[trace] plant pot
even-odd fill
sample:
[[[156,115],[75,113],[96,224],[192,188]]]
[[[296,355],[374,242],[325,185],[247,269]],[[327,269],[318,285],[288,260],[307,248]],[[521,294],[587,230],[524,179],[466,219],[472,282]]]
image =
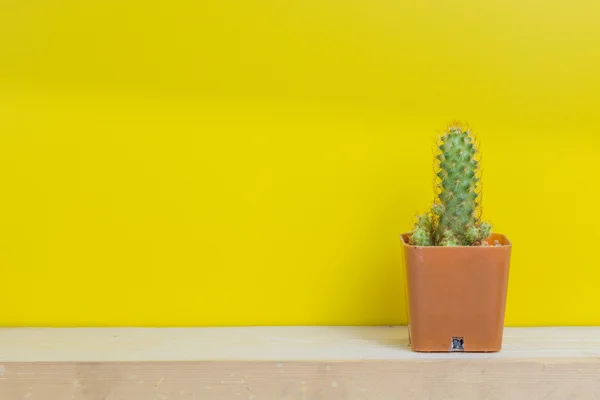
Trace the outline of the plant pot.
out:
[[[475,352],[495,352],[501,350],[502,344],[510,259],[512,245],[504,235],[492,234],[488,242],[494,243],[497,239],[502,246],[466,246],[448,247],[430,246],[422,247],[409,245],[409,234],[403,234],[402,238],[406,269],[410,344],[412,349],[419,352],[447,352],[452,351]]]

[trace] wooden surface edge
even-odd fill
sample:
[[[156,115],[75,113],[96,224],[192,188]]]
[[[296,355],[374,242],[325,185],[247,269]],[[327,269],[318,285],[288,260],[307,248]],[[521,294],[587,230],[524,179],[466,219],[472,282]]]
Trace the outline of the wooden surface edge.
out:
[[[275,363],[267,361],[255,362],[220,361],[216,362],[76,363],[11,363],[2,365],[0,380],[0,398],[8,400],[27,399],[60,400],[164,400],[187,399],[218,400],[309,400],[395,400],[400,399],[525,400],[597,399],[600,392],[600,360],[554,362],[550,360],[521,362],[501,360],[412,361],[296,362]]]
[[[0,329],[0,399],[85,400],[161,400],[184,399],[221,400],[287,400],[343,400],[441,399],[482,400],[529,399],[533,400],[600,399],[600,328],[506,328],[504,349],[500,353],[484,354],[427,354],[411,352],[408,347],[406,327],[271,327],[266,328],[202,328],[132,329],[128,328],[28,329]]]

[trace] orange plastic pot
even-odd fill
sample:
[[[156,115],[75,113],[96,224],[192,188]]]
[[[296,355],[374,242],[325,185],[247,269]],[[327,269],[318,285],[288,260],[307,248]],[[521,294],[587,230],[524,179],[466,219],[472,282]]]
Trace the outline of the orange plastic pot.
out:
[[[406,270],[409,323],[409,337],[412,350],[420,352],[447,352],[451,351],[474,352],[495,352],[501,350],[502,345],[510,259],[512,245],[504,235],[492,234],[489,240],[491,244],[497,240],[501,246],[468,246],[446,247],[429,246],[423,247],[409,245],[409,235],[405,234],[402,237]]]

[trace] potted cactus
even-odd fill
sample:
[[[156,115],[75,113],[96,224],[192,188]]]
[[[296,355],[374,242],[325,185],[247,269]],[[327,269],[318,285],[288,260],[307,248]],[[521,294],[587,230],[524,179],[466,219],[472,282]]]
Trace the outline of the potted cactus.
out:
[[[430,210],[418,217],[413,229],[408,233],[402,235],[407,283],[410,344],[414,351],[437,352],[457,351],[472,352],[492,352],[501,350],[511,250],[511,243],[504,235],[493,233],[491,225],[481,219],[479,169],[478,151],[475,140],[470,131],[457,124],[452,124],[440,138],[436,157],[437,175],[436,197]]]

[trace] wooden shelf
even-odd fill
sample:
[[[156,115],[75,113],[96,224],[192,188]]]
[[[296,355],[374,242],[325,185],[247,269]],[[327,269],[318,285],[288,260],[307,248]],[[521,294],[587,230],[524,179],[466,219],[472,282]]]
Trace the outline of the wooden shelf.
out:
[[[492,354],[430,354],[414,353],[408,348],[406,327],[258,327],[252,328],[48,328],[0,329],[0,399],[85,400],[207,399],[211,400],[314,399],[334,400],[339,399],[457,399],[466,400],[575,399],[600,398],[600,328],[573,327],[555,328],[506,328],[503,351]]]

